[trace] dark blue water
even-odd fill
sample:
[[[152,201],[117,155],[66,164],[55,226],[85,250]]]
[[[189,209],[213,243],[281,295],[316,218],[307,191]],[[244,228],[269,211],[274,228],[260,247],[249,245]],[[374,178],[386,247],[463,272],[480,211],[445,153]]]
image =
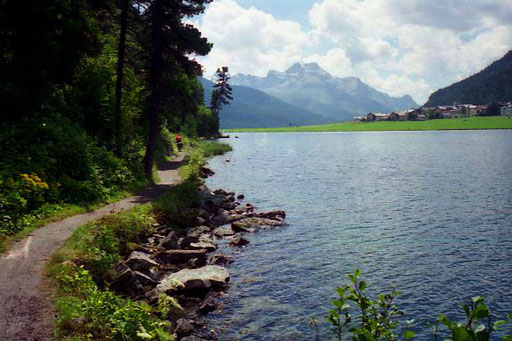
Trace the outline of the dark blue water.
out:
[[[284,209],[290,226],[251,235],[249,247],[243,249],[229,269],[232,274],[232,282],[224,311],[210,315],[213,326],[222,340],[237,338],[244,340],[314,340],[315,333],[308,323],[311,318],[319,319],[321,340],[331,339],[325,319],[335,287],[345,282],[347,273],[359,267],[373,292],[395,285],[402,293],[397,301],[409,320],[413,318],[421,339],[429,339],[427,326],[441,311],[456,317],[458,302],[483,294],[496,314],[512,313],[512,130],[502,131],[400,132],[258,134],[238,134],[239,139],[229,139],[235,152],[213,159],[210,164],[217,174],[206,182],[212,188],[222,188],[243,194],[261,210]]]

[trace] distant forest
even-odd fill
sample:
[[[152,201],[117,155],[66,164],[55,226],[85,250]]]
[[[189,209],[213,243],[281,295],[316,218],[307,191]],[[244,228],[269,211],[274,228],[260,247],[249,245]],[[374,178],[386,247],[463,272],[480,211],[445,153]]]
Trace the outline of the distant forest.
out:
[[[494,62],[489,66],[478,73],[452,85],[434,92],[430,97],[425,106],[429,107],[439,105],[448,105],[469,103],[474,104],[486,104],[496,102],[512,101],[512,49],[502,58]]]

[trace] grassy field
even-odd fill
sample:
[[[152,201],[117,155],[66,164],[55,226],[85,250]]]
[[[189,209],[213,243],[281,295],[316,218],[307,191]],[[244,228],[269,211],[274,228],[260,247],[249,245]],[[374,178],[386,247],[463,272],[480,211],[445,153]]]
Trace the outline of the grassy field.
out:
[[[345,122],[322,125],[272,128],[256,128],[234,129],[225,129],[224,132],[323,132],[378,131],[411,131],[434,130],[447,130],[502,129],[512,129],[512,118],[508,117],[495,116],[493,117],[478,117],[451,119],[441,119],[422,121],[392,121],[370,122]]]

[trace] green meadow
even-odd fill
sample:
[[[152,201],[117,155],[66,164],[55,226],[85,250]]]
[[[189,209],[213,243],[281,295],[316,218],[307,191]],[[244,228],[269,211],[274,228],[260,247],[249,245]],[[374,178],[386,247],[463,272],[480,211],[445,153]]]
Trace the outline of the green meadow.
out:
[[[439,119],[423,121],[391,121],[369,122],[342,122],[323,125],[265,128],[224,129],[223,132],[323,132],[378,131],[414,131],[437,130],[465,130],[488,129],[512,129],[512,117],[492,116],[490,117],[479,117],[448,119]]]

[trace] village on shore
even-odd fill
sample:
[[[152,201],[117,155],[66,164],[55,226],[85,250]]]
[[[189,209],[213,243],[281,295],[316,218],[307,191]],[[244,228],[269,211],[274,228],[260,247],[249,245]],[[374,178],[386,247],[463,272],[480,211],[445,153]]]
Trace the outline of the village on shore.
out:
[[[501,102],[487,105],[462,104],[446,106],[426,107],[422,107],[415,109],[409,109],[387,113],[371,112],[363,116],[355,116],[354,121],[364,122],[383,121],[424,121],[430,119],[444,119],[479,116],[512,116],[512,102]]]

